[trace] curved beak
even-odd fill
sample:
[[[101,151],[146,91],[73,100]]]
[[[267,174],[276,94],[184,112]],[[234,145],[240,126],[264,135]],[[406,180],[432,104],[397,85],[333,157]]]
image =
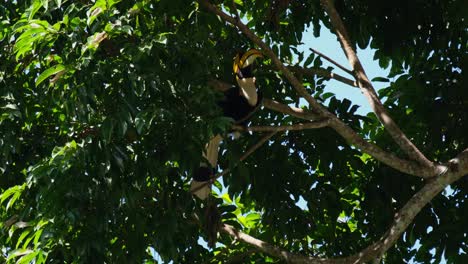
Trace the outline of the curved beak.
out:
[[[234,60],[233,68],[233,72],[239,77],[242,78],[242,69],[244,69],[252,65],[257,58],[263,58],[263,55],[259,50],[255,49],[249,49],[248,51],[243,54],[237,54]]]

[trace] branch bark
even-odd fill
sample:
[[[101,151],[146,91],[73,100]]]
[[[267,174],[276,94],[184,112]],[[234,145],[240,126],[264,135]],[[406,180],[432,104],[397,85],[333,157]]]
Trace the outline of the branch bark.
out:
[[[424,178],[430,178],[440,174],[447,169],[447,166],[442,164],[435,165],[435,169],[429,169],[415,162],[402,159],[391,153],[385,151],[376,145],[365,140],[347,125],[336,118],[330,118],[327,125],[333,129],[350,143],[358,148],[362,151],[372,156],[376,159],[393,168],[404,173]],[[318,114],[311,111],[286,105],[274,100],[263,98],[263,105],[268,109],[290,115],[304,120],[315,121],[321,118]],[[216,85],[216,89],[220,89],[220,87],[231,87],[231,85],[217,80],[213,80],[209,82],[212,85]]]
[[[400,159],[392,154],[384,151],[377,146],[366,141],[344,123],[329,112],[307,93],[301,82],[279,60],[269,47],[248,28],[237,19],[230,17],[206,0],[199,0],[207,9],[216,14],[226,21],[236,26],[271,58],[274,64],[286,77],[299,94],[307,100],[312,108],[314,117],[328,118],[330,127],[334,128],[337,132],[351,143],[388,165],[402,172],[427,178],[433,177],[403,206],[395,216],[394,221],[388,230],[379,240],[355,255],[343,258],[326,259],[304,256],[292,253],[252,237],[235,229],[231,226],[225,224],[221,227],[222,231],[237,239],[253,246],[263,252],[280,258],[292,263],[361,263],[381,258],[384,253],[394,244],[424,206],[428,203],[441,191],[448,185],[459,179],[468,173],[468,149],[466,149],[455,158],[443,165],[435,165],[422,154],[403,133],[388,115],[379,100],[359,61],[347,40],[341,19],[337,25],[333,19],[339,18],[337,14],[329,0],[321,0],[330,16],[334,16],[331,21],[335,26],[342,26],[339,32],[341,43],[352,66],[358,85],[368,98],[376,114],[398,144],[415,162]],[[305,115],[308,111],[296,113],[294,109],[276,102],[269,101],[274,108],[281,112],[294,113],[297,117],[308,119]]]
[[[331,115],[327,110],[310,95],[302,84],[293,74],[279,59],[274,53],[268,45],[264,42],[257,36],[244,24],[238,19],[232,17],[228,15],[209,2],[208,0],[199,0],[200,4],[202,5],[211,12],[217,15],[222,19],[227,22],[235,26],[245,35],[261,48],[266,55],[270,58],[277,69],[281,71],[292,85],[303,98],[309,103],[313,110],[324,117]]]
[[[384,253],[397,242],[398,239],[421,210],[439,193],[447,186],[466,175],[468,172],[468,149],[465,150],[449,162],[451,165],[449,170],[439,177],[434,178],[428,181],[425,186],[414,195],[399,211],[395,216],[394,221],[385,234],[377,241],[358,253],[348,257],[338,258],[318,258],[296,254],[280,248],[263,241],[237,230],[231,226],[224,224],[221,228],[222,231],[236,239],[253,246],[260,251],[272,256],[280,258],[290,263],[311,263],[326,264],[351,263],[355,264],[368,262],[372,260],[381,258]]]
[[[342,48],[352,67],[357,84],[369,102],[372,109],[380,121],[384,126],[393,139],[408,156],[409,158],[414,160],[426,167],[435,168],[435,164],[425,157],[423,153],[411,142],[389,115],[378,97],[372,84],[368,78],[361,63],[353,49],[348,35],[344,25],[331,0],[321,0],[322,5],[329,16],[332,24],[336,32]]]
[[[298,66],[289,66],[288,68],[292,71],[299,74],[307,76],[312,76],[316,75],[327,78],[336,80],[345,84],[349,85],[353,87],[358,88],[357,82],[338,74],[331,72],[327,71],[326,69],[318,68],[306,68]]]
[[[251,126],[247,127],[236,125],[232,127],[234,130],[258,132],[273,131],[279,132],[280,131],[294,131],[308,129],[313,129],[322,128],[328,126],[330,122],[329,119],[324,119],[326,120],[315,121],[307,123],[300,123],[292,125],[274,126]]]
[[[354,76],[353,72],[342,65],[338,63],[334,60],[322,53],[312,48],[310,48],[311,51],[316,54],[333,64],[335,65],[342,70],[351,75]]]
[[[314,112],[320,117],[330,119],[330,126],[351,143],[355,145],[365,152],[373,156],[378,160],[397,170],[408,174],[425,178],[433,177],[440,174],[445,169],[444,166],[432,164],[429,160],[431,165],[425,164],[420,164],[416,162],[401,159],[392,154],[385,152],[377,146],[367,142],[354,131],[319,103],[308,93],[302,84],[286,66],[285,67],[271,49],[245,25],[241,21],[231,17],[217,8],[207,0],[199,0],[200,3],[211,12],[217,15],[227,22],[235,26],[250,39],[261,48],[266,55],[272,60],[274,65],[281,71],[296,90],[309,104]]]
[[[277,257],[287,261],[289,263],[327,263],[328,259],[322,259],[310,257],[302,256],[304,255],[295,254],[272,245],[268,243],[253,237],[240,231],[229,225],[223,224],[220,228],[221,231],[242,242],[252,245],[260,251],[269,255]],[[339,263],[338,261],[334,263]]]
[[[274,111],[279,112],[293,116],[297,118],[303,119],[306,120],[315,120],[320,118],[321,117],[317,114],[311,111],[300,108],[290,106],[286,105],[274,100],[264,98],[262,104],[263,102],[263,106],[269,109]]]

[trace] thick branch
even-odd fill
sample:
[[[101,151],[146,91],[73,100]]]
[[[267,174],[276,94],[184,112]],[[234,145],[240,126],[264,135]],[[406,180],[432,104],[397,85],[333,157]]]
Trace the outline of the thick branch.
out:
[[[264,42],[257,36],[244,24],[238,19],[236,19],[228,15],[209,2],[208,0],[198,0],[204,6],[211,12],[217,15],[227,22],[235,26],[244,34],[262,49],[265,54],[271,59],[273,63],[285,76],[292,85],[297,91],[310,105],[314,111],[323,116],[327,117],[331,114],[319,103],[309,94],[303,85],[293,74],[279,59],[274,53],[268,45]]]
[[[401,235],[412,222],[418,213],[440,192],[445,189],[448,185],[465,176],[468,172],[468,149],[467,149],[454,159],[451,162],[455,160],[459,161],[464,160],[456,168],[454,167],[450,169],[443,175],[430,179],[423,188],[414,195],[399,211],[395,216],[394,222],[385,234],[377,241],[356,255],[346,258],[351,263],[365,263],[375,258],[379,258],[391,247],[395,244]],[[466,167],[463,172],[460,167]]]
[[[207,84],[216,90],[221,91],[219,92],[224,92],[231,88],[232,86],[231,84],[214,79],[210,79]]]
[[[247,131],[261,132],[270,131],[292,131],[308,129],[314,129],[321,128],[325,127],[329,125],[329,119],[324,119],[326,120],[317,121],[306,123],[301,123],[292,125],[272,126],[251,126],[247,127],[236,125],[232,127],[234,130]]]
[[[393,120],[388,113],[378,97],[372,84],[365,73],[364,69],[352,47],[349,37],[342,21],[331,0],[321,0],[321,2],[329,16],[332,24],[335,29],[343,50],[351,65],[359,87],[369,102],[371,107],[378,118],[392,137],[396,143],[400,146],[402,150],[406,152],[410,159],[413,159],[417,161],[422,165],[430,168],[434,168],[434,163],[427,159],[421,151],[410,141]]]
[[[446,166],[442,165],[436,165],[432,168],[428,168],[419,164],[418,163],[402,159],[389,152],[385,151],[378,146],[365,140],[352,129],[341,121],[335,119],[328,125],[344,138],[351,144],[357,147],[362,151],[372,156],[376,159],[393,168],[404,173],[425,178],[430,178],[438,175],[446,169]]]
[[[324,264],[351,263],[355,264],[368,262],[374,259],[379,259],[388,249],[394,245],[401,235],[422,209],[427,204],[440,192],[447,186],[452,183],[461,178],[468,173],[468,149],[467,149],[449,162],[455,165],[443,175],[432,179],[403,206],[396,215],[393,223],[388,230],[379,240],[358,253],[349,257],[339,258],[317,258],[295,254],[265,242],[239,231],[228,225],[224,224],[221,228],[221,230],[236,239],[253,246],[266,254],[280,258],[290,263],[317,263]]]
[[[294,117],[306,120],[315,120],[320,118],[319,115],[311,111],[300,108],[290,106],[286,105],[274,100],[264,98],[262,102],[264,107],[274,111],[283,113],[289,115],[294,116]]]
[[[285,260],[290,263],[341,263],[339,262],[328,262],[328,260],[324,259],[309,257],[304,256],[292,253],[253,237],[240,231],[229,225],[223,224],[220,229],[222,231],[234,238],[245,243],[252,245],[260,251],[269,255],[277,257]]]
[[[453,159],[451,159],[448,163],[448,167],[452,169],[455,172],[466,176],[468,173],[468,148],[467,148],[458,155]]]
[[[376,159],[393,168],[404,173],[425,178],[433,177],[440,174],[448,168],[444,165],[435,165],[435,169],[429,169],[415,162],[402,159],[391,153],[385,151],[376,145],[365,140],[351,128],[337,118],[330,118],[328,126],[332,128],[350,143],[358,148],[362,151],[372,156]],[[263,99],[263,105],[268,109],[290,115],[304,120],[315,121],[321,117],[312,111],[285,105],[277,101],[269,99]],[[220,89],[220,87],[231,87],[231,85],[217,80],[213,80],[209,83],[212,85],[216,85],[215,89]]]
[[[359,135],[320,104],[308,93],[302,84],[292,73],[287,67],[283,65],[279,59],[269,47],[245,25],[241,21],[231,17],[217,8],[206,0],[199,0],[201,4],[205,6],[210,11],[219,16],[224,20],[234,25],[239,29],[250,39],[256,44],[261,47],[264,53],[272,60],[274,64],[285,76],[296,90],[309,104],[315,113],[316,112],[321,118],[329,118],[331,122],[330,126],[336,130],[340,134],[353,144],[355,144],[359,147],[362,147],[357,144],[364,144],[363,150],[378,150],[379,154],[374,156],[372,152],[368,152],[370,155],[390,166],[402,172],[417,176],[429,178],[438,175],[441,171],[439,166],[433,165],[429,160],[430,166],[424,163],[422,167],[416,163],[400,159],[393,155],[385,152],[378,147],[367,142],[359,136]],[[339,131],[339,129],[344,129],[344,131]],[[400,135],[405,136],[402,132]]]

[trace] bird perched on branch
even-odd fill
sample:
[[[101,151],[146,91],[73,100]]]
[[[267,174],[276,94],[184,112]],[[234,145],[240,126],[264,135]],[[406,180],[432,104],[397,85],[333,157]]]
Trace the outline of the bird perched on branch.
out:
[[[222,108],[224,116],[232,118],[235,124],[245,125],[256,109],[260,106],[261,100],[261,96],[257,91],[255,84],[255,78],[253,74],[256,59],[264,57],[259,50],[254,49],[250,49],[244,53],[238,53],[234,59],[233,70],[237,84],[224,92],[224,98],[217,104]],[[199,168],[195,171],[191,185],[191,192],[198,197],[203,200],[207,198],[211,192],[211,184],[209,181],[213,178],[218,158],[219,145],[223,139],[219,134],[211,139],[207,145],[203,155],[209,164],[202,162]]]

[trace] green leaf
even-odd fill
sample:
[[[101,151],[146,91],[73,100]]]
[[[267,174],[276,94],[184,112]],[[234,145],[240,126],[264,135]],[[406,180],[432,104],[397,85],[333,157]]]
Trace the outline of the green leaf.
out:
[[[261,217],[259,213],[251,213],[247,215],[246,218],[247,221],[253,221],[257,222],[257,219],[258,221]]]
[[[44,230],[45,229],[39,229],[39,230],[35,232],[34,237],[34,242],[33,240],[34,247],[36,250],[39,244],[39,239],[40,239],[42,234]]]
[[[306,60],[303,65],[305,66],[303,67],[307,67],[314,61],[315,57],[315,54],[311,53]]]
[[[24,256],[29,254],[33,252],[32,250],[28,249],[16,249],[18,250],[14,250],[8,255],[7,260],[7,262],[12,260],[20,256]]]
[[[25,184],[21,185],[18,185],[11,187],[5,191],[1,194],[0,195],[0,205],[8,198],[11,196],[17,194],[15,193],[20,193],[24,190],[25,186]]]
[[[32,6],[30,6],[30,7],[26,13],[26,14],[29,13],[28,18],[28,20],[32,20],[35,15],[37,12],[42,6],[42,1],[34,1]]]
[[[35,83],[36,87],[46,79],[51,76],[60,72],[65,71],[65,66],[62,64],[57,64],[59,65],[55,65],[41,73],[38,77]]]
[[[31,28],[20,35],[16,41],[16,43],[17,43],[21,40],[27,38],[30,43],[31,41],[31,37],[36,36],[43,36],[48,33],[47,32],[46,29],[42,27],[37,27],[39,28]],[[17,45],[19,44],[15,44]]]
[[[21,258],[17,260],[16,264],[27,264],[34,263],[33,260],[35,259],[39,252],[38,251],[34,251],[32,252],[21,257]]]
[[[322,93],[321,97],[324,101],[325,100],[333,96],[335,96],[335,94],[331,92],[327,92],[323,94]]]
[[[226,203],[232,204],[233,202],[229,196],[229,195],[228,193],[224,193],[221,197]]]
[[[376,77],[371,80],[373,82],[387,82],[391,81],[387,78],[381,77]]]
[[[109,118],[107,118],[104,122],[100,130],[102,134],[103,138],[106,143],[108,143],[111,141],[112,131],[113,133],[114,124],[113,120]]]
[[[15,248],[19,248],[19,246],[25,237],[31,233],[32,229],[30,228],[28,228],[23,231],[19,237],[15,246]]]
[[[6,211],[7,210],[13,206],[17,199],[21,196],[22,192],[15,192],[11,198],[8,202],[6,207]]]

